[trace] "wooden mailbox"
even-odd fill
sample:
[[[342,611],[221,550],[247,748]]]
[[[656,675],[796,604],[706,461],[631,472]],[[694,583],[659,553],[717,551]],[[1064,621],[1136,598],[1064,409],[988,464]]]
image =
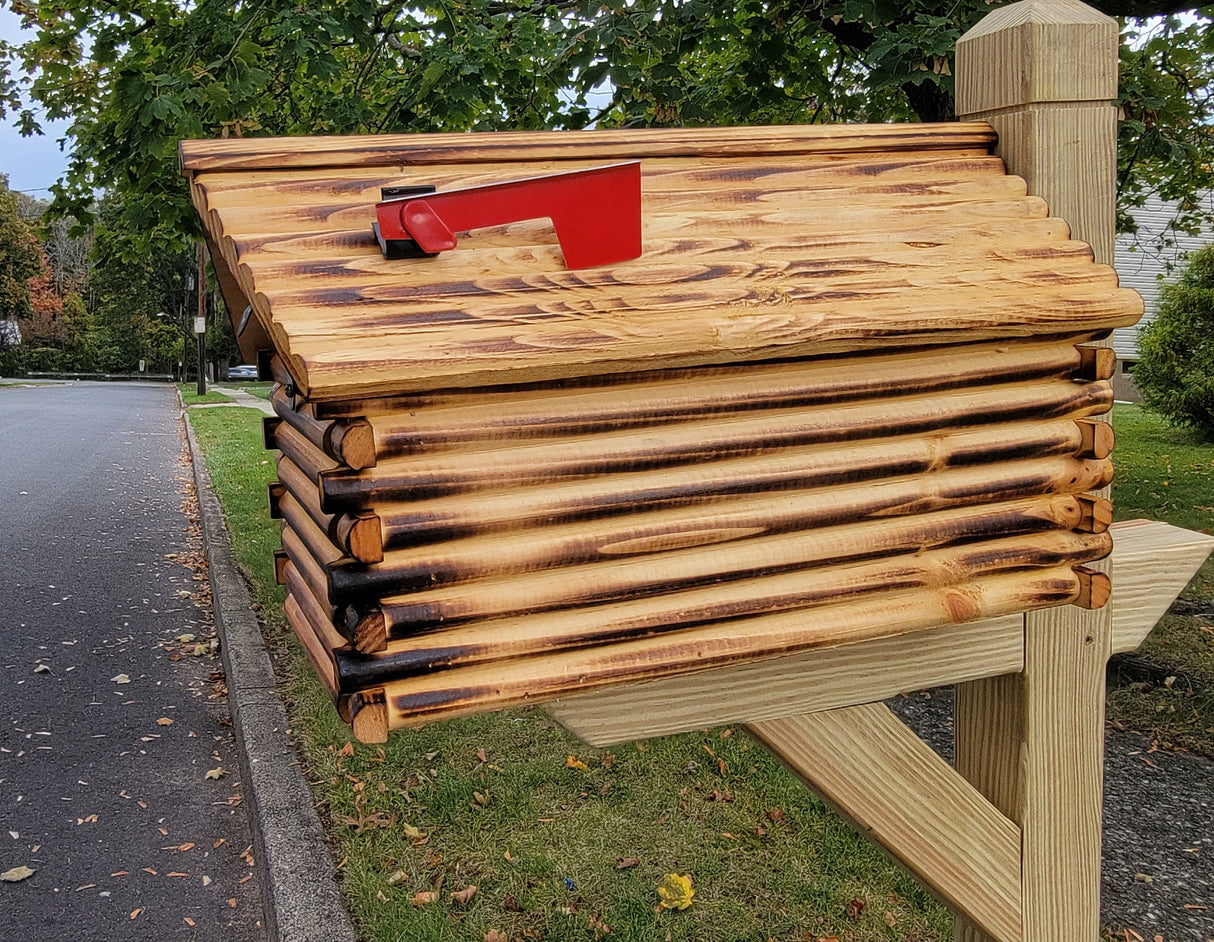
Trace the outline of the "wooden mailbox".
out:
[[[537,701],[592,744],[739,720],[961,911],[959,939],[1095,939],[1102,669],[1110,650],[1135,646],[1208,550],[1208,541],[1149,524],[1127,526],[1115,551],[1108,500],[1112,353],[1097,342],[1143,310],[1111,270],[1111,203],[1108,189],[1078,198],[1080,171],[1110,180],[1117,25],[1077,4],[1029,2],[1002,8],[972,33],[958,59],[961,107],[986,120],[927,125],[430,135],[183,142],[182,159],[241,345],[278,379],[265,443],[280,454],[270,505],[284,525],[278,576],[288,589],[287,614],[338,708],[363,740],[381,740],[392,727]],[[387,258],[371,228],[386,188],[470,189],[639,160],[640,256],[572,271],[546,219],[459,230],[435,257]],[[973,82],[973,63],[1015,54],[1038,76],[1063,30],[1073,30],[1107,69],[1057,107],[1057,87]],[[874,701],[905,689],[958,682],[958,772],[948,768]],[[591,229],[627,188],[584,211]],[[1075,233],[1041,195],[1082,220]],[[1110,552],[1127,580],[1109,583]],[[1059,776],[1079,795],[1054,796]]]

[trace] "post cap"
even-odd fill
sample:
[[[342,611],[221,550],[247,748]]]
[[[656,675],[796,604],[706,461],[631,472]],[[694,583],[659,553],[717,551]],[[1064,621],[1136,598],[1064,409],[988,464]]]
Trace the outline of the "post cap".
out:
[[[956,52],[957,115],[966,116],[1034,103],[1109,102],[1117,96],[1119,30],[1117,21],[1077,0],[1022,0],[993,10],[958,41]]]

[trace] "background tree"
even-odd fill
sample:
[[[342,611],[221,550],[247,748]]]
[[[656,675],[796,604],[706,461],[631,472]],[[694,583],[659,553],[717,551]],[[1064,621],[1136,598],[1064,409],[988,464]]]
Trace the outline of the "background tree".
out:
[[[16,197],[8,188],[7,178],[0,173],[0,319],[12,319],[27,320],[32,316],[30,279],[40,274],[43,262],[42,251],[34,231],[21,217]]]
[[[1148,406],[1161,414],[1173,424],[1193,429],[1206,440],[1214,442],[1214,246],[1208,246],[1191,255],[1178,281],[1164,286],[1156,318],[1139,333],[1140,359],[1134,370],[1134,379]]]
[[[88,224],[95,191],[103,183],[121,200],[123,257],[187,248],[199,226],[174,157],[181,137],[528,128],[884,120],[947,120],[953,116],[952,54],[957,38],[996,5],[996,0],[452,0],[412,3],[399,0],[329,0],[311,5],[284,0],[239,4],[208,0],[183,5],[160,0],[64,0],[40,4],[13,2],[29,30],[26,42],[0,48],[0,106],[31,132],[38,124],[27,104],[37,101],[49,116],[70,118],[74,154],[65,180],[54,192],[53,213]],[[1214,184],[1210,90],[1214,80],[1209,8],[1177,0],[1092,0],[1094,6],[1123,20],[1120,195],[1125,210],[1154,190],[1180,203],[1183,227],[1199,223],[1199,194]]]

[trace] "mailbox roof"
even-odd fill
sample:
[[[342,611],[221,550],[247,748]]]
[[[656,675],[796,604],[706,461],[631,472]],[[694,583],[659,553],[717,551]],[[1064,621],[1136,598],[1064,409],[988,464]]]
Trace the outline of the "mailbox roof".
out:
[[[304,393],[314,400],[356,398],[687,365],[739,362],[993,338],[1105,331],[1137,321],[1143,307],[1136,293],[1118,287],[1114,269],[1093,262],[1090,250],[990,153],[995,133],[984,123],[237,139],[182,142],[181,153],[228,306],[238,319],[247,304],[254,313],[240,338],[245,354],[273,343]],[[381,187],[425,183],[445,190],[632,159],[641,159],[643,255],[622,265],[567,271],[550,225],[538,220],[461,235],[457,248],[431,259],[384,260],[370,229]]]

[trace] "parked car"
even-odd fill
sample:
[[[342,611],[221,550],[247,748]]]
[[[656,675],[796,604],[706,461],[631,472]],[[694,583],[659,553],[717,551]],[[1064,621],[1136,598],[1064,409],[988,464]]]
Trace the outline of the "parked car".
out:
[[[258,377],[258,371],[256,366],[244,364],[231,367],[228,372],[229,379],[234,380],[256,380]]]

